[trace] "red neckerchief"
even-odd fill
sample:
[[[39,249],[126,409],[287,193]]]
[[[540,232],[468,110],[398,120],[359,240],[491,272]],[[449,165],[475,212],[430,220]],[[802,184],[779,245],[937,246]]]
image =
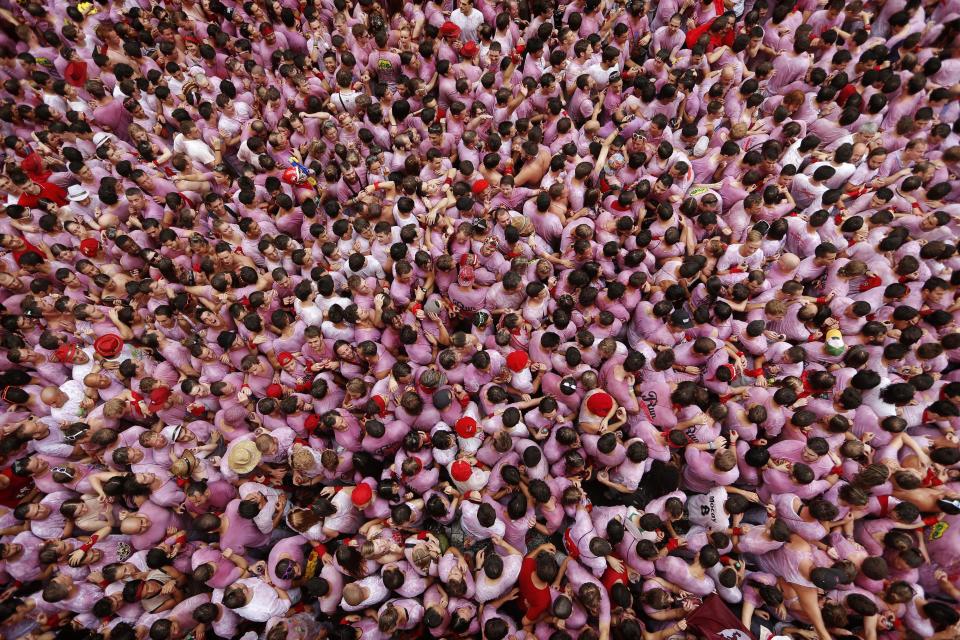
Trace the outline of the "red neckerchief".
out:
[[[886,495],[882,495],[877,497],[878,502],[881,508],[880,517],[885,517],[889,512],[889,498],[892,496]]]
[[[195,210],[197,209],[197,205],[189,198],[182,192],[177,192],[178,194],[185,202],[189,207]]]
[[[805,398],[810,396],[813,394],[812,389],[808,381],[808,371],[804,370],[801,375],[801,381],[803,385],[804,390],[800,393],[797,394],[798,398]]]
[[[131,391],[131,395],[133,396],[133,400],[127,402],[137,417],[142,419],[144,417],[144,413],[140,405],[143,396],[136,392]]]
[[[568,554],[572,559],[577,560],[581,555],[579,550],[573,540],[570,534],[570,528],[566,528],[563,535],[564,545],[568,552]]]
[[[927,488],[933,487],[940,486],[944,484],[942,480],[937,476],[934,470],[931,467],[927,472],[926,476],[923,480],[922,485]]]

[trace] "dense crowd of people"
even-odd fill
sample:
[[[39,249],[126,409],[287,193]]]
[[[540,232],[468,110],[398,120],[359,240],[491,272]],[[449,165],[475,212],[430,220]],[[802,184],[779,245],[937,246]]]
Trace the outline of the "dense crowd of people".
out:
[[[70,0],[60,3],[21,0],[0,5],[0,192],[0,495],[0,638],[141,640],[454,638],[568,640],[768,639],[954,640],[960,636],[960,298],[960,182],[960,0],[406,0]],[[708,601],[721,601],[739,626],[714,635],[690,617]]]

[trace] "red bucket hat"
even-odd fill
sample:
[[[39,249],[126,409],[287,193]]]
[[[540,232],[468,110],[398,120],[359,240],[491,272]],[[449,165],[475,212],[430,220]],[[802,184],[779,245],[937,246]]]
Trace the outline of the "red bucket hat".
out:
[[[439,29],[440,36],[446,38],[459,38],[461,34],[461,28],[452,22],[448,21],[443,23]]]
[[[54,353],[55,358],[62,363],[72,362],[77,352],[77,345],[72,343],[65,343],[59,346]]]
[[[94,348],[97,354],[105,358],[111,358],[115,357],[121,352],[123,345],[123,341],[121,337],[115,334],[107,334],[98,337],[94,343]]]

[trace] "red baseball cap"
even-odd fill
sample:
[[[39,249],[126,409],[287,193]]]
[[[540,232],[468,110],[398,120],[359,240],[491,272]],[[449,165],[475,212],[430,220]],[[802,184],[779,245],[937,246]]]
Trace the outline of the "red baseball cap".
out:
[[[285,352],[280,352],[277,356],[278,364],[284,365],[294,360],[293,355],[289,352],[283,351]]]
[[[355,486],[351,494],[351,500],[354,506],[360,508],[369,503],[372,498],[372,489],[369,484],[362,482]]]
[[[459,436],[466,439],[472,438],[476,435],[478,428],[476,420],[469,416],[462,416],[455,424],[455,429]]]
[[[602,391],[590,396],[587,400],[587,409],[596,416],[605,417],[613,407],[614,403],[612,396]]]
[[[450,472],[453,479],[459,482],[465,482],[472,476],[472,468],[470,464],[463,460],[456,460],[451,466]]]
[[[163,408],[165,404],[169,399],[171,395],[171,391],[169,388],[160,386],[153,389],[150,393],[150,401],[149,410],[155,412]]]
[[[87,257],[94,257],[100,249],[100,243],[96,239],[90,238],[80,241],[79,249],[82,254]]]
[[[526,368],[529,361],[528,353],[521,351],[513,351],[507,356],[506,361],[508,367],[515,372],[519,372]]]

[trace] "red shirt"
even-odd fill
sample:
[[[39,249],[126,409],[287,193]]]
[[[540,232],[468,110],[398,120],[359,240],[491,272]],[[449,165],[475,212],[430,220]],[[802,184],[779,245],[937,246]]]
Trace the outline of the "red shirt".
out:
[[[538,588],[533,582],[533,575],[536,569],[536,562],[534,558],[528,557],[523,560],[519,577],[519,591],[527,610],[525,616],[529,620],[534,621],[547,611],[551,604],[549,588]]]
[[[4,489],[0,489],[0,505],[13,509],[19,504],[21,492],[33,482],[28,478],[15,475],[10,467],[0,470],[0,475],[7,477],[10,481],[9,485]]]
[[[18,266],[20,266],[21,257],[28,253],[36,253],[44,260],[44,255],[41,250],[33,245],[25,238],[20,238],[25,245],[22,249],[11,252]]]
[[[41,200],[47,200],[54,203],[59,206],[63,206],[67,204],[66,191],[57,185],[49,182],[37,182],[41,187],[41,192],[36,195],[32,195],[25,193],[19,197],[18,204],[25,207],[34,208],[38,206]]]

